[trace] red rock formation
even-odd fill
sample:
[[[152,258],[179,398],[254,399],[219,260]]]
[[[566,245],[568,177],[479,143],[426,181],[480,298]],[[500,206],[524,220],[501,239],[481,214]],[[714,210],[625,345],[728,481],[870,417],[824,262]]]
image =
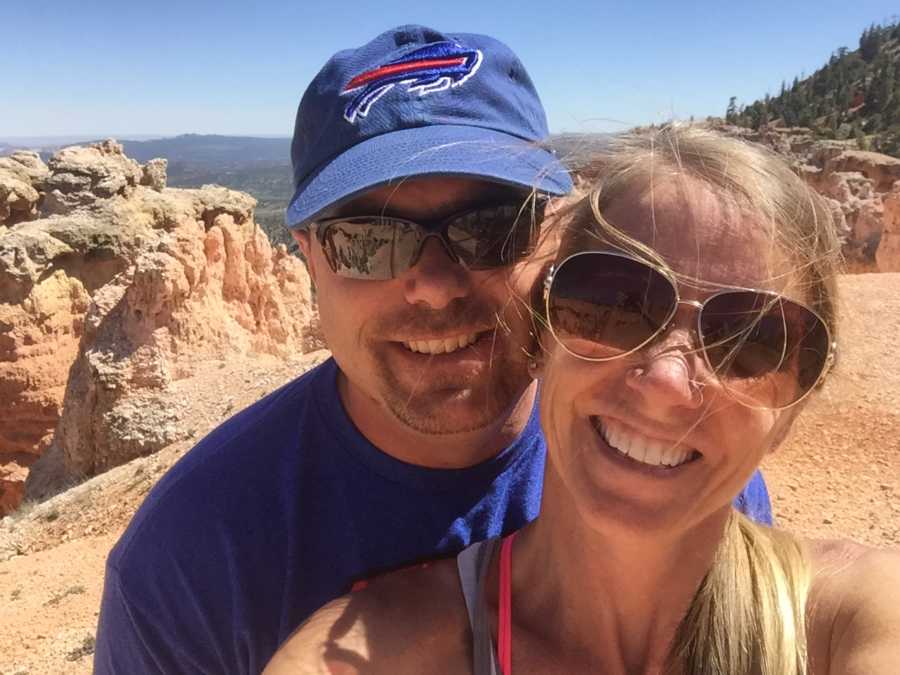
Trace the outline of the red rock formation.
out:
[[[318,346],[308,277],[303,263],[281,247],[274,249],[253,220],[254,199],[245,194],[210,185],[199,190],[165,189],[165,163],[154,161],[143,167],[124,156],[118,144],[108,142],[89,147],[64,149],[49,161],[50,174],[44,178],[43,218],[14,224],[0,240],[0,507],[0,515],[20,499],[23,469],[39,456],[28,478],[27,494],[38,497],[70,481],[105,470],[182,438],[178,410],[165,395],[171,382],[190,374],[192,359],[237,357],[250,351],[284,355]]]
[[[895,181],[900,180],[900,159],[878,153],[858,150],[845,150],[827,161],[824,168],[826,172],[857,172],[873,183],[874,191],[880,193],[890,192]]]
[[[25,482],[27,477],[27,471],[25,467],[31,459],[20,457],[13,453],[1,453],[0,458],[0,516],[12,511],[20,504],[24,493]]]
[[[56,271],[38,280],[19,304],[0,303],[0,388],[0,464],[4,455],[31,456],[32,462],[48,447],[61,412],[61,405],[70,367],[77,355],[84,315],[89,303],[89,297],[79,279],[68,277],[63,271]]]
[[[885,234],[890,226],[890,216],[886,206],[886,201],[896,185],[900,185],[900,160],[877,153],[827,148],[824,152],[819,149],[818,158],[822,163],[819,172],[805,174],[812,187],[833,200],[841,212],[847,227],[844,248],[845,256],[852,271],[897,271],[888,261],[896,258],[896,254],[882,249],[893,245],[885,242]]]
[[[851,272],[895,271],[900,269],[900,245],[897,241],[898,233],[895,217],[897,185],[900,180],[900,159],[878,153],[858,150],[855,141],[815,141],[809,128],[763,127],[758,131],[718,124],[718,129],[732,135],[766,145],[785,157],[809,184],[828,199],[844,239],[843,251]]]
[[[879,270],[889,272],[900,272],[900,181],[896,181],[890,193],[886,194],[883,199],[883,217],[884,227],[879,246],[876,253],[876,259]]]

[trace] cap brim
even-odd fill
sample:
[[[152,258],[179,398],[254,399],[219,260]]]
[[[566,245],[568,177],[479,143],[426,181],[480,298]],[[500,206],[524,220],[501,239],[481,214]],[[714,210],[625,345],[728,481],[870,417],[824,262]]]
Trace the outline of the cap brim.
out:
[[[553,195],[564,195],[572,190],[572,182],[568,172],[555,155],[535,144],[505,133],[479,127],[456,125],[435,125],[400,130],[371,138],[349,149],[321,168],[299,185],[286,212],[286,225],[292,229],[301,228],[327,209],[365,191],[405,178],[427,176],[451,176],[470,177],[530,189]]]

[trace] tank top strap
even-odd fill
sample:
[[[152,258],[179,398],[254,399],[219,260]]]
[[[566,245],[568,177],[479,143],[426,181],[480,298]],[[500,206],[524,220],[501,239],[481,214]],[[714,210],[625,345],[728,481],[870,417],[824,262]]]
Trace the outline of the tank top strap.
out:
[[[502,540],[499,565],[499,582],[498,631],[498,641],[497,654],[501,675],[511,675],[511,649],[512,645],[511,638],[512,622],[511,611],[512,547],[516,533],[515,531]]]
[[[492,539],[466,547],[457,557],[457,564],[460,582],[469,617],[472,638],[473,656],[473,675],[501,675],[493,640],[491,634],[489,617],[486,605],[484,590],[485,581],[492,560],[500,544],[499,539]]]

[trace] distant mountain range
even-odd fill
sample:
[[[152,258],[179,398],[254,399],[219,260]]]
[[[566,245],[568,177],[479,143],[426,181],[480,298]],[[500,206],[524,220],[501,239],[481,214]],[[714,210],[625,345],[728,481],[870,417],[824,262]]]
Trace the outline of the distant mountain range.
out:
[[[186,134],[173,137],[144,140],[115,139],[123,145],[126,155],[142,163],[154,158],[166,158],[169,162],[170,185],[179,186],[183,179],[195,183],[200,174],[227,175],[252,168],[259,169],[290,167],[290,138],[243,137],[237,136]],[[86,145],[103,139],[85,139],[81,137],[71,137],[72,141],[60,142],[57,137],[36,137],[31,139],[0,140],[0,156],[10,154],[17,150],[37,150],[45,161],[60,149],[72,145]]]
[[[116,139],[123,145],[126,155],[142,163],[160,157],[168,159],[168,185],[174,187],[199,187],[206,184],[217,184],[249,193],[257,199],[256,219],[269,235],[271,241],[294,245],[283,224],[284,213],[294,189],[290,156],[291,139],[192,134],[186,134],[173,137],[144,140]],[[578,165],[594,145],[605,142],[606,134],[564,134],[552,137],[551,144],[562,159],[571,165]],[[94,141],[84,139],[55,137],[51,138],[15,139],[15,146],[7,139],[0,141],[0,156],[21,149],[37,149],[45,161],[58,150],[77,141],[80,146]]]
[[[89,143],[98,138],[118,137],[129,138],[136,141],[140,141],[163,138],[161,134],[134,134],[122,135],[108,134],[104,136],[87,134],[77,135],[27,136],[0,136],[0,153],[11,150],[23,149],[38,150],[50,150],[77,144]]]
[[[294,244],[283,225],[283,215],[294,189],[290,157],[291,138],[242,137],[237,136],[186,134],[173,137],[144,140],[117,139],[123,146],[126,155],[142,163],[154,158],[162,157],[168,160],[168,185],[174,187],[199,187],[206,184],[216,184],[249,193],[257,199],[256,219],[274,242]],[[21,149],[37,149],[45,162],[61,148],[74,144],[84,145],[94,141],[81,138],[56,138],[8,139],[0,142],[0,156]]]
[[[294,242],[284,228],[284,212],[293,193],[293,181],[290,157],[291,138],[269,138],[188,134],[175,137],[143,141],[121,140],[126,154],[142,163],[159,156],[168,159],[168,185],[175,187],[199,187],[206,184],[217,184],[249,193],[257,199],[256,219],[273,241],[291,246]]]
[[[183,162],[191,164],[224,167],[234,166],[239,167],[258,164],[290,166],[290,138],[270,138],[191,134],[187,134],[174,137],[140,141],[121,140],[127,155],[143,162],[156,157],[166,157],[172,165]]]

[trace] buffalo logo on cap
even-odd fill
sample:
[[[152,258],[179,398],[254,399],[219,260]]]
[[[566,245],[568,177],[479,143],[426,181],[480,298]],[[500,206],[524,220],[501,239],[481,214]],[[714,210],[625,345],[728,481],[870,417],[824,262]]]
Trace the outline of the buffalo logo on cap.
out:
[[[353,125],[359,117],[366,117],[373,104],[398,84],[406,85],[408,91],[422,96],[462,85],[477,72],[483,58],[481,50],[466,48],[455,42],[444,41],[428,45],[413,51],[401,58],[354,76],[341,92],[342,95],[356,94],[344,110],[344,118]]]

